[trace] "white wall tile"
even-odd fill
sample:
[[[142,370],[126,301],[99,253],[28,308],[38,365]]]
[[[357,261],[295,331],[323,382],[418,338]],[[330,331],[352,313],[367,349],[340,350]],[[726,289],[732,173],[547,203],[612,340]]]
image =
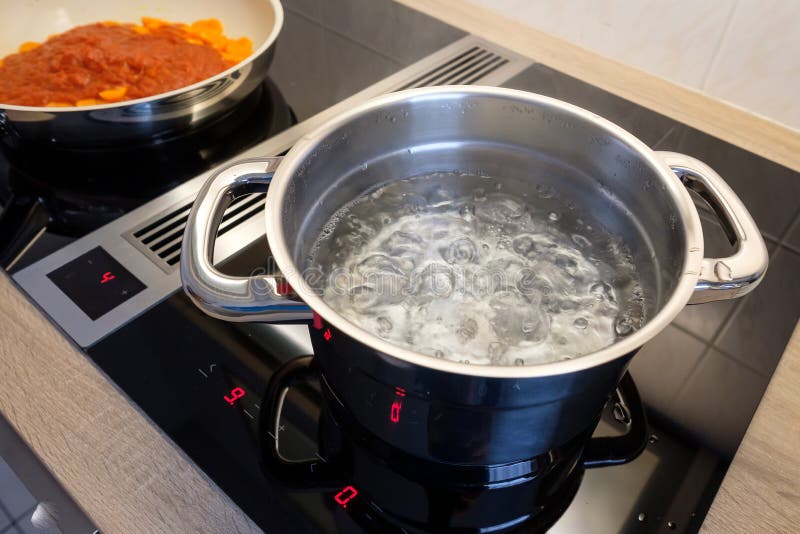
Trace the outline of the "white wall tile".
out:
[[[604,55],[652,73],[691,87],[700,87],[709,68],[737,0],[567,0],[471,0],[472,2],[497,11],[506,16]]]
[[[800,0],[741,0],[710,71],[703,90],[713,96],[764,115],[800,131]]]
[[[598,53],[680,84],[703,91],[712,96],[800,131],[800,38],[800,0],[466,0],[497,11],[503,15]]]

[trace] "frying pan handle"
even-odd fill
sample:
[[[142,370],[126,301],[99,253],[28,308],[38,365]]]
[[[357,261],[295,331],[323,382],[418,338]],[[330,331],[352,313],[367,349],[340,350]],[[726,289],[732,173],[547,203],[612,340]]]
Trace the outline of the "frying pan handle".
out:
[[[41,198],[21,196],[12,196],[0,216],[0,268],[8,270],[12,268],[25,252],[43,233],[52,219],[50,212]]]
[[[241,160],[215,173],[200,190],[188,218],[182,244],[180,271],[184,291],[202,311],[215,318],[236,322],[250,322],[259,321],[270,322],[304,320],[312,319],[311,309],[300,300],[291,288],[280,276],[264,275],[245,277],[234,277],[225,275],[215,269],[212,263],[215,239],[223,213],[237,195],[258,192],[265,192],[282,157]]]
[[[692,157],[680,153],[662,151],[656,152],[678,176],[686,187],[700,195],[716,213],[730,241],[737,249],[733,255],[726,258],[704,258],[696,288],[688,304],[694,304],[734,298],[742,296],[753,290],[765,276],[768,264],[768,253],[763,239],[752,217],[740,199],[721,177],[705,163]]]
[[[307,460],[288,460],[280,454],[279,445],[281,433],[281,414],[284,400],[289,389],[297,383],[318,379],[318,371],[313,362],[313,355],[296,357],[284,363],[271,377],[262,401],[259,429],[259,438],[262,455],[262,468],[266,475],[279,481],[282,485],[291,489],[321,491],[340,489],[345,479],[343,467],[334,460],[327,460],[320,457]]]
[[[640,396],[630,373],[626,372],[622,378],[611,400],[614,404],[614,414],[616,419],[627,426],[627,431],[624,435],[607,437],[596,437],[589,440],[584,451],[584,467],[591,468],[623,464],[631,461],[638,457],[646,446],[648,438],[648,428],[646,416]]]

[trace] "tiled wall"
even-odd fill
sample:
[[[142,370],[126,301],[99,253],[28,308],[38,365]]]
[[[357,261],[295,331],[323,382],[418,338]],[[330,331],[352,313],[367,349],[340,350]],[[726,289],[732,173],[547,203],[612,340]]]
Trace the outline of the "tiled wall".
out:
[[[468,0],[593,51],[705,93],[764,116],[800,131],[800,0]]]

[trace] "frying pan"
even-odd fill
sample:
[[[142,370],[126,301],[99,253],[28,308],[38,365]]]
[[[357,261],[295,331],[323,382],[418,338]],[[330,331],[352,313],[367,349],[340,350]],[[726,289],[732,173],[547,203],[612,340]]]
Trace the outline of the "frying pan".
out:
[[[172,21],[189,23],[199,19],[216,18],[221,21],[226,35],[230,37],[248,37],[253,41],[254,53],[235,66],[213,77],[183,88],[145,98],[116,103],[82,107],[48,108],[0,104],[0,136],[6,146],[38,144],[74,148],[107,146],[119,143],[141,142],[188,129],[223,114],[248,96],[264,79],[273,56],[275,41],[283,24],[283,11],[279,0],[229,0],[222,2],[207,0],[150,0],[98,2],[94,0],[0,0],[0,15],[5,22],[0,38],[0,57],[17,51],[19,45],[26,41],[43,42],[49,35],[66,31],[76,26],[105,20],[138,23],[143,15]]]

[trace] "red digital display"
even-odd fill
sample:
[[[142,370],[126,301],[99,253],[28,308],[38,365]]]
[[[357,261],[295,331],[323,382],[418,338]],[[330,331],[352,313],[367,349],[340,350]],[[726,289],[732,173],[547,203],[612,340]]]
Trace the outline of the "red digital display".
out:
[[[238,399],[244,397],[246,392],[241,387],[236,387],[231,390],[229,397],[228,395],[224,396],[225,401],[227,401],[232,407]]]
[[[326,341],[330,341],[331,337],[332,339],[332,334],[330,329],[326,329],[324,333],[323,332],[323,336]]]
[[[402,400],[396,400],[391,404],[390,415],[390,421],[394,423],[398,423],[400,419],[400,415],[402,408]]]
[[[100,279],[100,284],[104,284],[116,278],[110,271],[103,273],[101,280]]]
[[[318,330],[321,330],[323,327],[322,317],[315,312],[313,312],[313,327]]]
[[[404,389],[405,388],[397,387],[395,389],[395,394],[400,397],[405,397],[406,393]]]
[[[340,491],[340,492],[336,494],[334,498],[337,503],[343,508],[347,508],[347,503],[349,502],[358,495],[358,491],[352,486],[347,486]]]

